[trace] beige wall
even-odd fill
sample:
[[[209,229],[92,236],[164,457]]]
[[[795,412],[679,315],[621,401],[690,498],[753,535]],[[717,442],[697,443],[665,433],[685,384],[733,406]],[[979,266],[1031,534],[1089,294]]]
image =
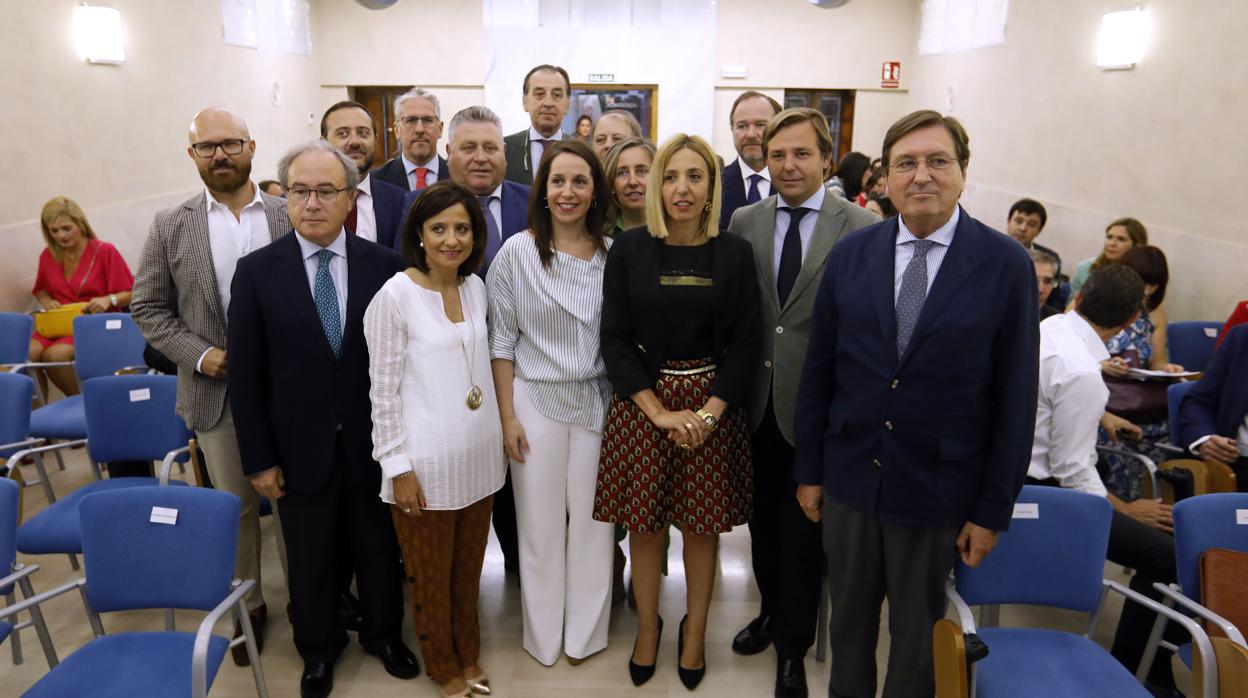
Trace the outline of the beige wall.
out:
[[[1173,279],[1167,302],[1171,318],[1222,319],[1248,292],[1248,238],[1237,203],[1243,199],[1237,180],[1244,154],[1241,120],[1248,111],[1248,93],[1238,75],[1248,74],[1239,29],[1248,24],[1248,4],[1232,0],[1202,2],[1200,12],[1181,0],[1152,0],[1153,39],[1142,62],[1132,71],[1102,71],[1094,66],[1095,42],[1103,5],[1075,0],[1011,2],[1006,45],[951,55],[918,58],[909,74],[909,107],[945,109],[952,90],[952,112],[965,121],[973,142],[966,203],[974,215],[1001,227],[1010,202],[1023,195],[1038,198],[1050,208],[1050,222],[1039,241],[1056,249],[1070,265],[1097,252],[1105,223],[1119,216],[1133,215],[1149,226],[1150,240],[1166,251]]]

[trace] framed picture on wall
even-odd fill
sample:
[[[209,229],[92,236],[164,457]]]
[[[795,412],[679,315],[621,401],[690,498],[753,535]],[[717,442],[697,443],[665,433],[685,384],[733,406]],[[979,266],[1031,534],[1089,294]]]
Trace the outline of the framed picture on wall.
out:
[[[596,123],[603,113],[612,109],[620,109],[628,111],[636,117],[641,125],[643,136],[653,140],[657,127],[657,85],[616,85],[572,84],[569,110],[562,125],[564,133],[573,133],[577,122],[583,114],[588,114]]]

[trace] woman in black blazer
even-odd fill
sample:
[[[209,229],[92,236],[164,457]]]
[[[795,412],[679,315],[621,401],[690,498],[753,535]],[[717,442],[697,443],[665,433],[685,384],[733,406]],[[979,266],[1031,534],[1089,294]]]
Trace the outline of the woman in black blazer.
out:
[[[715,570],[718,535],[748,521],[751,501],[751,450],[743,407],[747,402],[761,342],[759,297],[751,248],[742,238],[719,235],[720,189],[715,154],[702,138],[678,133],[656,153],[646,197],[647,228],[629,230],[617,237],[605,263],[601,350],[615,393],[605,427],[594,514],[597,520],[622,524],[629,532],[639,631],[629,669],[636,686],[653,676],[662,622],[657,613],[664,531],[673,524],[683,532],[688,614],[680,626],[678,674],[691,691],[705,673],[704,638]]]

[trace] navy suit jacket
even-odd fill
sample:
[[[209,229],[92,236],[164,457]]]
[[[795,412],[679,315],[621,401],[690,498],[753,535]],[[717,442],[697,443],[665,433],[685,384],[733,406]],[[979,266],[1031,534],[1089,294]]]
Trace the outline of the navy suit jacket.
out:
[[[1037,404],[1039,336],[1034,268],[1027,253],[1014,240],[974,220],[963,210],[952,242],[934,280],[904,355],[897,359],[894,302],[894,258],[899,219],[894,217],[841,238],[830,254],[812,312],[812,330],[797,401],[795,479],[802,484],[822,484],[827,496],[889,524],[927,530],[958,528],[968,521],[995,531],[1006,530],[1030,460]]]
[[[392,248],[404,215],[403,200],[406,191],[370,175],[370,186],[373,202],[373,208],[376,225],[377,243],[385,247]]]
[[[380,492],[380,467],[372,458],[372,433],[368,350],[363,331],[363,314],[380,286],[407,266],[395,252],[353,235],[347,236],[347,289],[346,316],[340,357],[335,357],[318,316],[296,234],[291,233],[239,260],[233,279],[228,317],[229,399],[235,422],[243,470],[250,476],[280,465],[289,491],[312,495],[322,489],[332,469],[335,440],[341,438],[347,466],[358,477],[369,478]]]
[[[1188,392],[1180,406],[1180,444],[1184,449],[1197,439],[1209,435],[1229,436],[1234,439],[1248,412],[1248,325],[1238,325],[1231,328],[1222,344],[1213,355],[1201,378]]]
[[[719,223],[720,232],[723,233],[727,231],[734,212],[746,204],[746,192],[742,178],[739,157],[723,168],[721,175],[721,217]]]
[[[397,187],[406,192],[411,190],[410,185],[401,156],[392,159],[380,167],[372,171],[374,181],[380,180]],[[438,160],[439,166],[438,173],[439,181],[450,178],[448,162],[439,155]]]
[[[527,216],[530,187],[526,185],[504,180],[502,184],[501,201],[501,227],[500,231],[503,243],[513,235],[528,228]],[[404,220],[411,210],[420,193],[413,191],[405,194],[403,202]],[[492,258],[491,254],[483,262],[481,267],[476,273],[484,280]],[[397,252],[401,249],[401,232],[395,239],[393,247]]]

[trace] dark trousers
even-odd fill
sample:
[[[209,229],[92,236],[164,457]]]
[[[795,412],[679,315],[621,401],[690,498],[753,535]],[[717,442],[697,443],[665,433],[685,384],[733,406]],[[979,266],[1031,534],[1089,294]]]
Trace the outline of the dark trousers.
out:
[[[1170,583],[1176,580],[1175,544],[1173,536],[1116,511],[1112,517],[1107,558],[1113,562],[1136,570],[1129,585],[1132,590],[1158,601],[1162,600],[1161,594],[1153,589],[1153,582]],[[1133,674],[1138,667],[1156,616],[1154,612],[1137,603],[1127,600],[1124,604],[1110,653]],[[1148,681],[1163,687],[1174,687],[1170,651],[1160,648],[1148,674]],[[1164,638],[1178,645],[1188,641],[1187,633],[1175,623],[1168,623]]]
[[[804,515],[796,499],[796,485],[793,479],[794,449],[780,432],[770,400],[758,429],[752,438],[754,495],[750,527],[753,570],[762,600],[760,615],[773,617],[773,643],[780,659],[802,659],[814,642],[823,569],[822,528]]]
[[[510,467],[506,472],[504,486],[494,494],[492,521],[494,530],[504,557],[505,567],[518,572],[519,558],[515,504]]]
[[[1230,465],[1236,477],[1237,485],[1238,492],[1248,492],[1248,456],[1241,456]]]
[[[345,462],[340,436],[334,447],[334,466],[324,486],[314,494],[287,492],[277,503],[288,560],[288,575],[294,639],[298,652],[305,661],[334,661],[349,641],[337,614],[341,569],[346,558],[356,576],[363,620],[359,641],[367,648],[376,648],[399,640],[403,614],[399,554],[389,507],[378,498],[375,472],[362,474]],[[343,547],[340,535],[345,530],[351,545]]]
[[[956,530],[919,530],[881,524],[875,514],[865,514],[830,498],[825,491],[823,509],[823,537],[827,558],[832,611],[830,625],[831,669],[829,696],[840,698],[871,698],[876,695],[877,675],[876,653],[882,601],[887,597],[889,605],[890,650],[883,698],[930,698],[934,693],[934,674],[932,652],[932,625],[944,615],[946,607],[945,582],[956,559]]]

